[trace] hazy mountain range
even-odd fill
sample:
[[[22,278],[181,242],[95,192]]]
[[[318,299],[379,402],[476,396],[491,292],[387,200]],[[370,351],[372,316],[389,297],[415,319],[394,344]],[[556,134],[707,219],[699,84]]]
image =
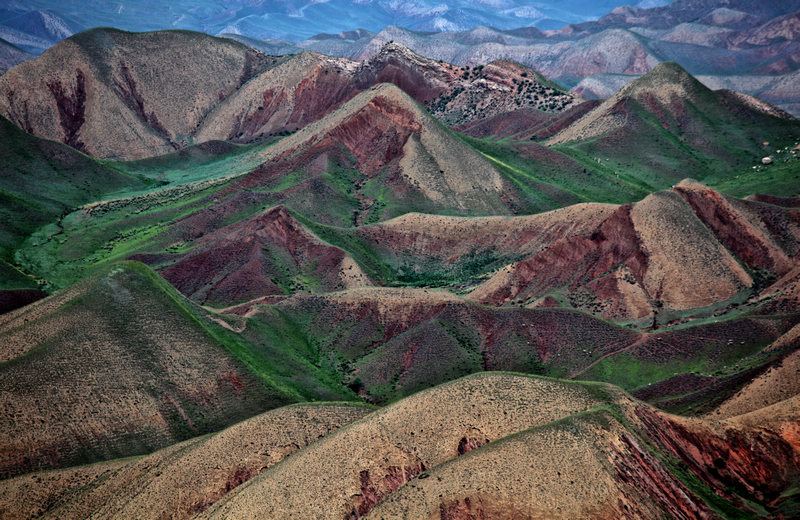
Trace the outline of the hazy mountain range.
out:
[[[282,38],[299,41],[319,33],[334,33],[359,28],[376,32],[388,25],[397,25],[420,31],[464,30],[479,25],[489,25],[503,30],[534,25],[544,29],[560,28],[567,24],[596,19],[619,5],[619,0],[588,1],[582,0],[524,2],[516,0],[483,0],[472,2],[457,0],[442,2],[427,0],[263,0],[251,1],[155,2],[144,0],[129,2],[57,2],[50,0],[8,1],[0,12],[0,23],[9,31],[16,31],[55,42],[52,37],[65,30],[75,32],[77,27],[109,26],[132,31],[146,31],[164,29],[185,29],[205,32],[211,34],[234,33],[253,38]],[[663,5],[669,0],[645,0],[638,4],[645,6]],[[48,28],[44,31],[32,29],[43,24]]]
[[[313,2],[309,3],[275,2],[221,6],[211,5],[184,9],[180,4],[116,6],[112,11],[104,3],[86,12],[78,5],[45,2],[21,5],[9,4],[0,18],[0,67],[6,69],[45,49],[86,26],[105,25],[132,30],[149,30],[169,27],[193,29],[234,38],[268,54],[283,55],[309,50],[359,60],[372,56],[387,42],[396,41],[425,56],[459,65],[477,65],[508,58],[529,66],[587,99],[606,98],[627,82],[663,61],[676,61],[711,88],[728,88],[761,97],[794,114],[800,111],[800,89],[796,88],[800,57],[798,42],[798,2],[755,2],[747,0],[678,0],[662,7],[615,7],[613,3],[559,4],[557,8],[581,12],[583,16],[600,19],[568,25],[543,23],[539,18],[513,18],[532,9],[510,1],[438,5],[410,2]],[[140,24],[137,20],[172,19],[175,23]],[[168,10],[159,19],[143,15],[159,9]]]

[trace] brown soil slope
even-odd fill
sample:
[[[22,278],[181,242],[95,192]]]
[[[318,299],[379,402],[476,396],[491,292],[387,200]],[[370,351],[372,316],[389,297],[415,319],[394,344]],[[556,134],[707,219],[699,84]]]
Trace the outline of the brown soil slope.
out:
[[[180,291],[199,303],[223,307],[264,296],[283,295],[288,291],[303,289],[324,292],[372,285],[371,281],[349,254],[323,242],[303,226],[284,208],[279,206],[205,236],[193,250],[160,272],[162,276]]]
[[[738,392],[719,405],[708,417],[716,419],[727,418],[746,414],[767,408],[788,399],[795,398],[800,394],[800,325],[796,325],[780,337],[771,345],[770,350],[776,352],[783,352],[783,356],[766,371],[750,381]]]
[[[142,458],[110,462],[61,470],[34,473],[0,482],[3,498],[0,504],[0,514],[14,512],[16,518],[36,518],[46,513],[61,519],[98,518],[189,518],[204,510],[229,492],[289,455],[337,429],[370,413],[373,408],[350,404],[308,404],[285,407],[254,417],[211,436],[202,437],[174,445]]]
[[[181,297],[142,264],[120,264],[71,288],[3,317],[0,334],[4,362],[0,368],[0,410],[0,475],[7,477],[41,468],[60,467],[146,452],[225,426],[269,408],[293,401],[275,389],[267,387],[212,339],[207,328],[186,306]]]
[[[489,256],[508,263],[514,259],[539,253],[560,237],[589,235],[596,230],[598,223],[610,217],[616,209],[615,205],[587,203],[535,215],[512,217],[456,217],[411,213],[380,223],[358,228],[355,232],[358,236],[373,245],[374,251],[391,259],[402,272],[424,274],[426,270],[441,271],[484,256]]]
[[[363,185],[371,179],[380,178],[389,190],[389,197],[403,200],[404,204],[421,199],[420,205],[436,209],[483,214],[506,214],[510,212],[504,198],[505,193],[512,192],[507,182],[487,160],[453,135],[405,93],[394,85],[382,84],[359,94],[327,116],[306,126],[301,130],[264,150],[262,166],[239,180],[219,196],[224,196],[245,188],[276,186],[285,175],[298,171],[304,174],[301,182],[282,192],[288,197],[295,193],[315,189],[313,179],[322,175],[334,164],[346,169],[355,169],[361,177],[354,187],[357,199]],[[310,215],[323,223],[330,220],[319,207],[303,208],[317,213]],[[363,211],[368,212],[376,200],[363,199]]]
[[[715,509],[776,511],[791,501],[780,495],[790,491],[798,472],[799,452],[780,436],[739,424],[689,420],[664,414],[633,400],[611,386],[581,385],[507,374],[482,374],[455,381],[413,396],[386,407],[300,451],[256,477],[204,513],[201,518],[249,517],[257,514],[267,517],[349,518],[466,519],[491,518],[718,518]]]
[[[268,518],[288,518],[301,512],[307,518],[359,518],[365,515],[376,503],[430,468],[486,443],[527,428],[539,425],[590,409],[599,403],[598,399],[583,387],[524,377],[485,374],[462,379],[413,396],[376,412],[296,454],[287,463],[276,465],[203,515],[208,518],[247,517],[257,513]]]
[[[42,56],[13,69],[0,78],[0,112],[23,129],[38,136],[59,141],[98,157],[122,159],[134,159],[166,153],[191,142],[192,136],[211,108],[232,94],[253,75],[271,64],[275,60],[236,42],[196,33],[170,31],[136,34],[110,29],[94,29],[71,37],[48,49]]]
[[[461,124],[512,109],[527,108],[559,112],[573,105],[576,98],[526,67],[509,61],[498,61],[471,71],[419,56],[399,44],[389,44],[363,63],[306,52],[279,61],[231,40],[214,38],[200,33],[168,31],[136,34],[109,29],[93,29],[66,39],[21,68],[4,75],[0,81],[0,112],[29,133],[63,142],[99,158],[134,159],[166,153],[193,144],[213,140],[251,140],[294,131],[326,115],[359,92],[383,82],[394,83],[445,121]]]
[[[470,299],[499,306],[508,302],[531,302],[553,291],[568,289],[571,304],[610,318],[635,319],[661,312],[666,318],[671,312],[702,308],[762,289],[753,279],[751,273],[757,272],[774,277],[784,276],[795,265],[800,241],[800,222],[796,211],[767,204],[733,199],[692,181],[683,181],[671,191],[655,193],[637,204],[620,206],[610,217],[592,220],[597,226],[591,232],[572,236],[556,237],[536,254],[502,269],[470,293]],[[699,287],[695,280],[704,280]]]
[[[596,412],[524,431],[489,444],[480,449],[437,466],[427,472],[426,478],[405,486],[374,508],[365,518],[452,520],[480,519],[507,520],[544,518],[558,519],[675,518],[715,518],[714,513],[662,467],[656,458],[647,452],[612,415],[605,412]]]

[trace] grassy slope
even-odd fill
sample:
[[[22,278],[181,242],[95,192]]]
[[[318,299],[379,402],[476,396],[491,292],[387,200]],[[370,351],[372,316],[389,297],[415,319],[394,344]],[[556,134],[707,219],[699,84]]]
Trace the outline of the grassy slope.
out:
[[[296,401],[353,398],[353,394],[299,354],[291,353],[292,346],[263,337],[261,349],[251,347],[244,339],[213,322],[150,269],[139,263],[124,263],[98,272],[72,290],[67,300],[53,307],[47,299],[10,316],[1,333],[6,350],[20,344],[10,360],[0,364],[1,385],[9,392],[4,404],[9,412],[3,415],[3,444],[10,454],[2,471],[6,475],[43,466],[71,464],[140,453],[219,428],[275,406]],[[38,416],[48,417],[34,430],[28,428]],[[287,354],[279,360],[267,348]],[[30,335],[38,339],[31,345]]]
[[[14,250],[22,244],[25,238],[46,224],[52,223],[75,207],[98,199],[108,192],[128,188],[142,189],[152,184],[146,180],[109,167],[62,144],[36,138],[24,132],[4,118],[0,117],[0,220],[0,261],[12,262]],[[4,268],[0,274],[0,289],[19,284],[19,277]]]

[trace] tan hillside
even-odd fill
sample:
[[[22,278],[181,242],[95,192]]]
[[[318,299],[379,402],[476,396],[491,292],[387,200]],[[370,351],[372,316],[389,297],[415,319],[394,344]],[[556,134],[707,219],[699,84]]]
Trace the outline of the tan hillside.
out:
[[[399,43],[386,43],[376,55],[360,63],[342,58],[333,58],[310,52],[301,53],[258,75],[218,106],[198,131],[196,140],[227,139],[247,140],[284,131],[293,131],[325,115],[357,93],[381,83],[392,83],[429,109],[433,115],[450,125],[458,125],[493,116],[506,111],[521,108],[557,113],[572,107],[579,99],[545,79],[529,68],[507,60],[500,60],[478,68],[458,67],[418,55]]]
[[[288,460],[263,473],[200,516],[204,518],[250,517],[257,514],[269,518],[289,518],[301,511],[308,518],[359,518],[365,515],[375,504],[424,471],[485,443],[525,429],[590,409],[600,401],[581,386],[511,375],[481,374],[461,379],[412,396],[378,411],[295,454]]]
[[[795,266],[800,244],[800,225],[791,209],[728,197],[695,182],[686,180],[669,191],[655,193],[632,205],[619,206],[607,216],[573,213],[575,234],[562,231],[540,241],[538,250],[530,252],[514,244],[527,257],[501,269],[469,293],[471,300],[498,305],[513,302],[531,303],[552,291],[569,290],[572,294],[572,304],[607,317],[642,318],[663,307],[668,311],[697,309],[728,300],[755,288],[753,279],[742,266],[778,277],[789,276]],[[536,216],[542,219],[556,219],[562,210]],[[580,292],[587,294],[585,303],[577,296]],[[583,228],[576,222],[585,217]],[[787,293],[776,286],[773,292]]]
[[[794,448],[795,452],[800,452],[800,423],[798,419],[800,412],[800,394],[744,414],[732,417],[729,422],[757,429],[764,429],[776,433]]]
[[[789,441],[779,435],[731,422],[720,423],[667,415],[634,400],[610,386],[583,385],[510,374],[489,373],[467,377],[411,396],[366,416],[283,460],[247,483],[201,514],[200,518],[252,517],[337,519],[344,518],[466,519],[489,518],[719,518],[715,509],[726,503],[727,511],[777,511],[787,498],[771,499],[790,489],[800,457]]]
[[[162,518],[251,518],[391,518],[452,520],[490,518],[719,518],[718,511],[777,514],[789,503],[792,483],[800,474],[796,398],[758,412],[722,422],[671,416],[637,401],[610,385],[573,383],[506,373],[484,373],[460,379],[408,397],[379,410],[344,404],[304,404],[277,409],[245,421],[219,433],[176,444],[148,456],[20,476],[0,482],[0,511],[13,511],[17,518]]]
[[[703,225],[687,203],[676,194],[671,192],[652,194],[633,207],[630,218],[642,241],[642,247],[648,254],[648,264],[643,284],[653,298],[676,310],[682,310],[705,306],[730,298],[754,282],[731,254],[719,243],[713,233]],[[697,284],[697,280],[703,280],[702,284]]]
[[[711,413],[707,416],[716,419],[723,419],[751,413],[767,408],[780,402],[800,395],[800,325],[796,325],[773,343],[772,348],[777,349],[794,349],[790,353],[763,373],[749,382],[735,395],[725,401]]]
[[[7,361],[0,366],[0,433],[0,476],[7,477],[41,468],[59,467],[143,453],[220,428],[264,410],[294,400],[278,390],[266,386],[210,336],[207,327],[188,310],[187,303],[151,271],[140,264],[119,264],[73,288],[45,299],[32,306],[18,310],[0,326],[0,345],[10,348],[4,354]]]
[[[46,512],[61,519],[78,518],[188,518],[205,509],[227,493],[293,452],[304,447],[338,428],[371,412],[370,407],[342,403],[295,405],[274,410],[247,420],[218,433],[174,445],[144,457],[131,460],[120,460],[73,468],[34,473],[0,482],[0,515],[14,511],[18,518],[35,518]],[[26,492],[36,481],[36,495]]]
[[[274,410],[247,420],[219,433],[172,445],[147,456],[115,460],[57,470],[40,471],[0,481],[0,518],[54,518],[117,518],[121,516],[148,517],[167,515],[173,518],[189,518],[221,496],[296,450],[338,428],[371,412],[373,408],[351,403],[294,405]]]
[[[134,159],[167,153],[192,142],[192,135],[212,108],[233,93],[252,76],[272,63],[273,59],[231,40],[182,31],[167,31],[137,34],[104,28],[90,30],[66,39],[49,49],[40,57],[25,63],[0,77],[0,112],[23,129],[38,136],[63,142],[97,157],[120,159]]]
[[[233,40],[184,31],[134,33],[102,28],[84,31],[57,44],[37,58],[1,77],[0,84],[0,113],[25,130],[41,137],[60,141],[96,157],[128,160],[164,154],[197,143],[215,140],[249,141],[297,130],[325,116],[359,92],[384,82],[394,83],[445,121],[459,125],[515,108],[539,109],[556,113],[570,107],[577,98],[526,67],[509,61],[499,61],[472,71],[423,57],[398,44],[388,44],[376,55],[362,63],[305,52],[284,59],[268,56]]]
[[[583,519],[642,518],[655,519],[681,517],[709,517],[711,512],[694,497],[683,495],[687,490],[669,476],[613,416],[604,412],[594,412],[517,433],[435,467],[427,472],[426,478],[405,486],[374,508],[365,518],[452,520],[471,519],[513,520],[522,518]],[[672,509],[667,513],[659,495],[649,496],[635,486],[648,483],[645,478],[638,482],[633,479],[645,476],[634,473],[637,463],[652,471],[647,477],[664,478],[662,493],[671,493]]]
[[[783,277],[796,266],[796,256],[800,250],[800,222],[790,212],[745,200],[740,200],[724,195],[696,182],[686,180],[676,185],[675,191],[690,204],[700,220],[715,233],[722,244],[750,268],[772,271],[777,277]]]

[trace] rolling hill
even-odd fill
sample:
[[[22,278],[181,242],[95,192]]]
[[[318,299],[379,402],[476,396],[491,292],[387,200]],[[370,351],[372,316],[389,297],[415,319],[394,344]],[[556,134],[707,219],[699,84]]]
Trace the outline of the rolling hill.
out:
[[[0,336],[3,347],[0,379],[3,390],[2,474],[4,478],[42,468],[62,467],[112,458],[139,454],[218,429],[276,406],[306,399],[302,395],[330,398],[345,397],[350,392],[324,389],[326,383],[283,379],[278,372],[293,366],[289,361],[277,369],[257,354],[246,351],[217,324],[207,318],[154,273],[139,263],[120,264],[89,277],[79,284],[2,317]],[[306,377],[316,378],[313,370],[295,368],[292,379],[303,369]]]
[[[182,31],[136,34],[100,28],[78,34],[0,77],[0,139],[0,291],[0,342],[0,516],[76,518],[227,517],[400,518],[793,518],[798,512],[797,356],[800,320],[800,122],[774,106],[742,93],[710,90],[677,64],[664,62],[649,71],[651,54],[628,53],[631,46],[730,44],[768,47],[780,44],[746,25],[761,20],[791,39],[794,19],[776,8],[708,12],[714,2],[679,1],[685,11],[622,8],[606,19],[553,34],[533,29],[421,35],[463,49],[556,39],[567,48],[579,33],[602,56],[616,50],[608,35],[622,35],[614,59],[646,72],[604,101],[582,101],[527,67],[508,60],[459,67],[420,55],[364,31],[315,38],[340,49],[358,41],[370,52],[362,62],[305,52],[281,58],[266,56],[239,43]],[[698,39],[697,16],[718,28]],[[575,69],[603,64],[570,54]],[[660,34],[635,32],[640,17]]]
[[[209,509],[201,518],[217,518],[252,515],[285,516],[299,510],[318,518],[481,518],[513,518],[536,515],[558,518],[592,518],[628,514],[651,518],[727,516],[737,510],[747,515],[748,499],[763,505],[788,489],[766,475],[792,478],[797,452],[780,436],[744,427],[689,421],[659,413],[630,399],[610,387],[578,385],[511,375],[489,374],[462,379],[407,398],[343,428],[262,473]],[[758,447],[758,455],[736,451],[721,468],[714,465],[715,456],[743,441]],[[779,499],[768,506],[774,512],[791,500]],[[760,477],[760,469],[772,472]],[[472,405],[465,411],[464,400]]]
[[[189,518],[203,511],[224,495],[289,455],[348,423],[367,415],[373,408],[350,403],[290,405],[253,417],[215,434],[177,444],[144,456],[61,470],[34,473],[3,481],[0,486],[4,491],[0,507],[0,515],[14,515],[18,518],[36,518],[48,513],[54,514],[61,518],[82,518],[91,514],[107,517],[154,517],[166,515],[176,518]],[[28,494],[34,480],[38,480],[35,495]]]
[[[214,38],[197,33],[169,31],[139,34],[107,29],[92,29],[66,39],[39,58],[0,79],[0,111],[14,123],[37,136],[58,140],[98,158],[139,159],[213,140],[234,140],[242,142],[293,132],[325,116],[358,93],[383,82],[395,83],[445,122],[462,124],[513,108],[528,108],[557,112],[571,107],[575,97],[526,67],[503,60],[471,71],[422,57],[397,44],[388,44],[363,64],[306,52],[280,60],[260,53],[231,40]],[[206,49],[189,57],[177,54],[191,48]],[[121,116],[127,123],[116,124]]]

